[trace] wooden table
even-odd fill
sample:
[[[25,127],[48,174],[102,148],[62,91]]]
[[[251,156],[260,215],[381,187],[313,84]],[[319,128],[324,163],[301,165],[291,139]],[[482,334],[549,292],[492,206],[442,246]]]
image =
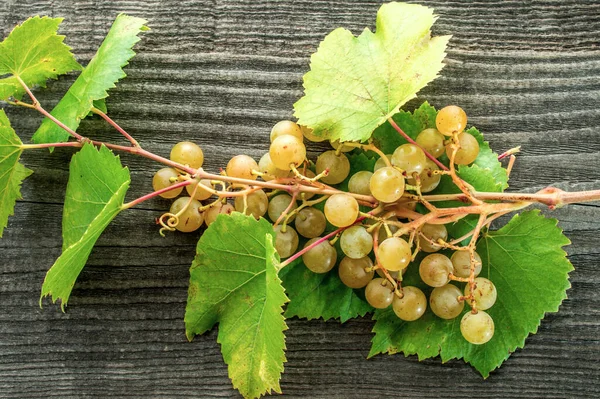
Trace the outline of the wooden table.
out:
[[[61,149],[51,155],[45,152],[26,154],[24,162],[36,172],[23,185],[24,200],[19,203],[0,244],[0,398],[129,397],[174,398],[240,397],[229,382],[214,330],[188,344],[184,335],[183,317],[187,292],[188,270],[199,234],[159,236],[154,219],[169,206],[165,200],[155,200],[120,215],[101,237],[73,292],[66,314],[48,303],[41,310],[37,303],[42,279],[61,250],[61,215],[71,150]],[[340,25],[358,33],[366,26],[373,27],[380,1],[228,1],[178,0],[58,1],[6,0],[0,10],[0,30],[5,37],[15,24],[35,14],[66,17],[61,29],[82,64],[89,61],[119,11],[147,18],[152,29],[136,47],[138,53],[126,70],[128,76],[109,96],[110,113],[147,148],[166,156],[172,144],[185,139],[195,140],[205,148],[207,169],[219,170],[233,154],[245,153],[257,158],[267,149],[269,128],[278,120],[292,117],[292,104],[302,95],[302,74],[308,70],[309,57],[326,33]],[[453,35],[442,77],[430,84],[407,109],[427,99],[435,106],[460,104],[498,152],[520,145],[524,146],[511,178],[511,190],[535,191],[551,184],[567,190],[600,188],[600,3],[596,0],[566,1],[427,1],[440,16],[433,33]],[[344,323],[289,319],[288,351],[282,387],[287,396],[319,398],[410,397],[598,397],[600,393],[600,341],[598,243],[600,210],[596,204],[570,206],[547,214],[556,217],[573,243],[567,250],[576,270],[570,274],[573,287],[558,314],[549,315],[526,344],[485,381],[461,360],[441,364],[438,358],[419,363],[414,356],[380,356],[366,361],[373,323],[367,318]],[[121,156],[130,167],[133,181],[128,199],[147,193],[156,165],[143,159]],[[8,112],[20,136],[28,140],[41,120],[29,110],[9,108]],[[72,76],[50,83],[48,90],[38,90],[40,99],[51,108],[73,80]],[[84,135],[119,140],[118,136],[99,120],[85,121],[80,129]]]

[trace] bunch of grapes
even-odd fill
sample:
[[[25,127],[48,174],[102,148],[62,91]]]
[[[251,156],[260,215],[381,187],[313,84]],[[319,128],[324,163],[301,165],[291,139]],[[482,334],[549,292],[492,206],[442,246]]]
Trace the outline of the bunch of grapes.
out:
[[[354,289],[364,289],[365,298],[373,308],[382,309],[391,306],[398,317],[406,321],[418,320],[425,312],[428,304],[434,314],[443,319],[452,319],[463,313],[466,302],[473,308],[461,320],[461,331],[466,340],[474,344],[483,344],[493,337],[494,322],[485,311],[495,303],[496,289],[490,280],[477,276],[481,270],[481,259],[472,246],[459,247],[459,242],[449,240],[445,224],[423,222],[427,213],[420,213],[415,209],[418,202],[429,207],[422,195],[436,189],[443,174],[451,174],[455,165],[471,165],[479,153],[479,142],[466,131],[467,117],[461,107],[449,106],[439,111],[435,128],[426,129],[419,133],[414,142],[401,145],[391,154],[384,154],[372,144],[330,142],[332,149],[321,153],[315,162],[307,161],[304,140],[318,142],[326,140],[314,135],[310,129],[290,121],[280,121],[272,128],[270,149],[257,161],[246,155],[237,155],[231,159],[221,174],[206,179],[203,173],[194,175],[172,168],[161,169],[154,175],[153,184],[155,190],[174,188],[161,194],[165,198],[176,198],[186,188],[188,195],[175,200],[170,209],[160,219],[164,229],[186,232],[197,230],[204,223],[208,226],[221,214],[239,212],[259,218],[268,217],[274,225],[276,250],[282,259],[301,257],[304,265],[314,273],[328,273],[337,265],[337,272],[343,284]],[[201,172],[204,158],[201,148],[192,142],[181,142],[174,146],[170,155],[171,160]],[[372,171],[363,170],[349,176],[351,168],[346,152],[373,150],[380,156]],[[428,299],[419,287],[402,285],[402,277],[419,252],[428,253],[419,264],[419,274],[423,283],[433,288]],[[437,159],[445,154],[451,162],[450,172]],[[341,191],[335,186],[347,180],[348,192]],[[450,257],[437,252],[441,250],[454,250]],[[462,292],[456,284],[466,283]]]

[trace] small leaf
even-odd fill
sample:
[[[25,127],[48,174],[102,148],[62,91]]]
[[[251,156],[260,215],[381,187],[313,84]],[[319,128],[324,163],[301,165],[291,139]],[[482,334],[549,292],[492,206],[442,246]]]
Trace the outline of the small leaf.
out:
[[[559,306],[566,297],[566,291],[570,286],[567,275],[573,269],[562,247],[570,243],[557,225],[557,220],[544,218],[537,210],[525,212],[516,216],[505,226],[497,231],[484,234],[477,247],[483,263],[481,276],[489,278],[496,286],[498,297],[495,305],[487,311],[495,321],[495,335],[488,343],[481,345],[471,345],[460,335],[460,316],[452,320],[443,320],[437,317],[428,309],[422,318],[413,322],[405,322],[397,318],[391,309],[376,312],[373,343],[369,356],[386,352],[390,353],[403,352],[407,355],[417,354],[420,360],[440,354],[443,362],[453,358],[462,358],[474,366],[485,378],[518,348],[522,348],[527,335],[536,332],[545,313],[558,311]],[[406,285],[418,284],[418,273],[414,266],[407,272]]]
[[[60,299],[63,312],[77,278],[84,266],[98,238],[107,226],[121,210],[124,198],[130,183],[130,178],[128,169],[122,166],[118,156],[114,155],[109,149],[103,146],[99,150],[90,144],[86,144],[78,153],[73,156],[70,167],[70,174],[66,194],[63,215],[63,250],[61,255],[46,275],[42,288],[40,301],[46,296],[51,296],[53,303]]]
[[[281,393],[279,382],[285,360],[285,337],[283,333],[287,328],[284,320],[282,307],[288,301],[277,273],[279,261],[272,243],[275,234],[272,225],[264,219],[257,220],[239,213],[228,216],[220,215],[201,237],[198,243],[196,257],[190,270],[190,285],[185,317],[187,337],[191,340],[194,335],[205,333],[219,322],[218,341],[221,345],[223,357],[228,366],[230,378],[234,386],[246,398],[256,398],[272,390]]]
[[[4,228],[7,227],[8,217],[13,215],[15,203],[17,199],[21,199],[20,187],[23,180],[34,172],[21,165],[18,161],[22,152],[22,142],[13,130],[7,117],[4,111],[0,109],[0,237],[2,237]]]
[[[441,69],[449,36],[431,38],[430,29],[435,20],[432,9],[420,5],[401,3],[387,3],[378,10],[375,34],[366,28],[357,38],[348,30],[341,28],[334,30],[322,41],[317,52],[311,56],[311,70],[304,75],[305,95],[294,105],[299,124],[308,126],[313,129],[315,135],[343,141],[367,140],[375,129],[396,113],[403,104],[415,97],[417,92],[438,76]]]
[[[69,47],[63,43],[64,36],[57,34],[58,27],[63,18],[52,18],[36,16],[27,20],[22,24],[14,28],[7,38],[0,45],[0,76],[7,74],[11,76],[0,79],[0,99],[7,100],[10,96],[20,99],[24,93],[24,89],[14,76],[20,77],[28,87],[39,86],[45,87],[47,79],[56,79],[58,75],[81,69],[71,52]]]
[[[142,19],[121,14],[116,19],[102,44],[96,54],[51,113],[55,117],[71,129],[76,131],[82,119],[89,114],[95,101],[105,99],[108,95],[107,90],[114,88],[116,82],[126,76],[122,68],[136,53],[131,49],[140,39],[137,34],[147,29],[144,25],[146,21]],[[34,135],[32,140],[36,143],[50,143],[68,141],[69,134],[46,117]]]

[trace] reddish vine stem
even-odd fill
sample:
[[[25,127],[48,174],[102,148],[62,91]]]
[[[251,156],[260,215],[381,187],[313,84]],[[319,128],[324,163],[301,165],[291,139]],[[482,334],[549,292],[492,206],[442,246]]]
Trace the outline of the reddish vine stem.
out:
[[[92,112],[100,116],[108,123],[119,132],[135,147],[139,147],[139,143],[127,132],[119,125],[110,118],[110,117],[100,110],[94,107],[92,107]]]

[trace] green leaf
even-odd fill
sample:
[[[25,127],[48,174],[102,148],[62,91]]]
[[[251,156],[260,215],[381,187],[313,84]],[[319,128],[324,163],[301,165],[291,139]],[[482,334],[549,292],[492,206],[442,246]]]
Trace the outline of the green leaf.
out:
[[[485,378],[518,348],[522,348],[529,333],[535,333],[545,313],[558,311],[559,306],[566,297],[566,291],[570,286],[567,275],[573,269],[562,247],[570,243],[557,225],[557,220],[545,218],[537,210],[525,212],[516,216],[505,226],[497,231],[484,234],[477,247],[483,263],[481,276],[489,278],[496,285],[498,296],[496,304],[487,311],[495,321],[495,335],[487,344],[473,346],[463,339],[460,332],[460,316],[453,320],[443,320],[437,317],[428,309],[422,318],[413,322],[403,322],[394,315],[393,310],[378,311],[375,315],[376,323],[373,330],[375,334],[369,356],[384,352],[391,353],[402,352],[406,355],[417,354],[420,360],[439,355],[444,362],[454,358],[461,358],[474,366]],[[415,284],[418,278],[415,266],[407,274],[407,285]]]
[[[78,276],[85,265],[95,243],[106,227],[122,209],[124,198],[130,183],[129,171],[121,165],[119,157],[114,155],[111,150],[103,146],[99,150],[90,144],[86,144],[78,153],[73,156],[70,167],[70,174],[66,194],[63,215],[63,250],[61,255],[48,272],[43,283],[40,301],[46,296],[51,296],[53,303],[60,299],[63,312]]]
[[[20,99],[25,92],[23,88],[15,77],[20,77],[28,87],[39,86],[45,87],[47,79],[56,79],[58,75],[81,69],[71,52],[69,47],[63,43],[64,36],[56,34],[62,18],[52,18],[36,16],[27,20],[22,24],[14,28],[7,38],[0,45],[0,75],[11,75],[0,80],[0,99],[7,100],[10,96]]]
[[[20,187],[23,180],[34,172],[21,165],[18,161],[22,152],[22,142],[12,128],[4,110],[0,109],[0,238],[2,237],[4,229],[7,225],[8,217],[13,215],[15,203],[17,199],[21,199]]]
[[[132,48],[140,39],[137,34],[148,29],[145,25],[146,21],[142,19],[121,14],[116,19],[102,44],[96,54],[51,113],[55,117],[71,129],[76,131],[82,119],[89,114],[95,101],[105,99],[108,95],[107,91],[115,86],[116,82],[126,76],[122,69],[135,54]],[[34,134],[33,139],[34,143],[50,143],[68,141],[69,134],[49,119],[45,118],[40,127]]]
[[[256,398],[272,390],[281,393],[279,382],[285,360],[285,337],[283,331],[287,329],[284,319],[282,306],[288,301],[277,273],[279,261],[272,243],[275,233],[270,223],[262,218],[258,221],[250,216],[234,213],[229,216],[220,215],[201,237],[198,243],[196,257],[192,265],[185,319],[187,337],[191,340],[195,334],[203,334],[219,322],[218,341],[221,345],[224,360],[228,365],[229,375],[235,388],[246,398]]]
[[[430,29],[436,18],[432,9],[415,4],[397,3],[387,3],[378,10],[375,33],[366,28],[357,38],[348,30],[339,28],[330,33],[321,43],[316,53],[311,56],[311,70],[304,75],[305,95],[294,105],[299,124],[308,126],[313,129],[315,135],[343,141],[367,140],[375,129],[396,113],[403,104],[415,97],[417,92],[438,76],[441,69],[449,36],[431,38]]]
[[[362,151],[356,153],[351,153],[345,154],[348,158],[350,164],[350,168],[349,173],[346,179],[335,187],[343,191],[348,191],[348,184],[352,176],[357,173],[361,171],[367,171],[372,172],[377,159],[373,158],[370,158]]]

